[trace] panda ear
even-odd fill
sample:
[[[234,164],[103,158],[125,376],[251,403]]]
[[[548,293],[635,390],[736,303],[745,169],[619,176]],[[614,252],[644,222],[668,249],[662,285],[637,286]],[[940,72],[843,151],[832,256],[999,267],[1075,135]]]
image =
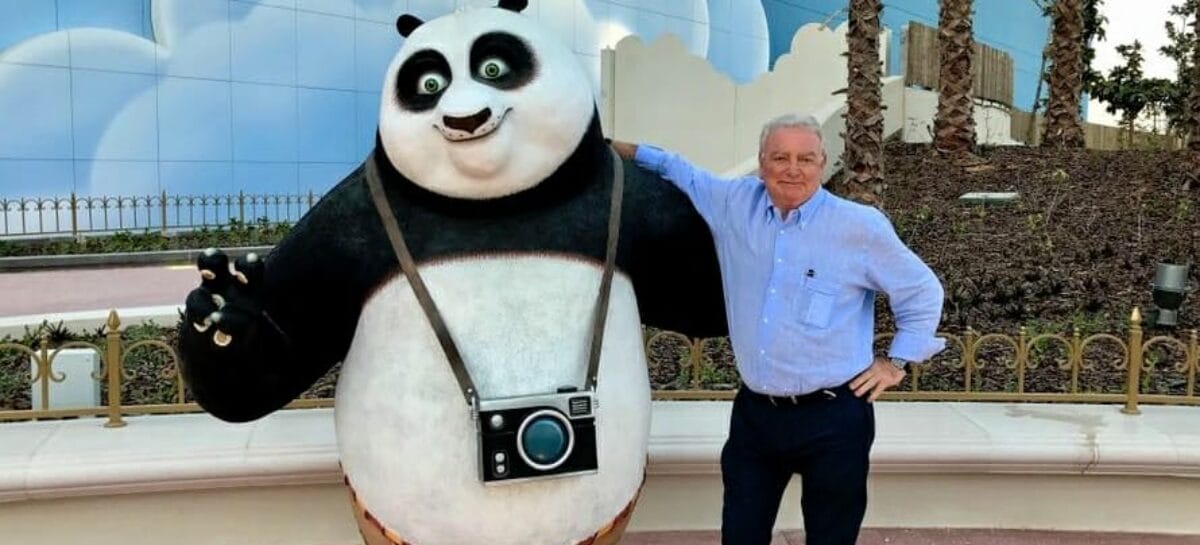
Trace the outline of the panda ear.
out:
[[[504,9],[519,13],[525,9],[528,4],[528,0],[500,0],[498,7]]]
[[[402,36],[406,38],[416,29],[425,22],[421,19],[409,14],[404,14],[399,17],[396,22],[397,29]]]

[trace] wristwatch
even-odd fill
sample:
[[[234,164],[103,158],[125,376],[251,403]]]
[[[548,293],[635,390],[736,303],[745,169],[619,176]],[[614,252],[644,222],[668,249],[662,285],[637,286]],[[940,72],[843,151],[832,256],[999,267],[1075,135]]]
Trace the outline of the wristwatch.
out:
[[[895,357],[891,357],[890,362],[897,368],[903,371],[908,371],[908,367],[912,362],[901,358]]]

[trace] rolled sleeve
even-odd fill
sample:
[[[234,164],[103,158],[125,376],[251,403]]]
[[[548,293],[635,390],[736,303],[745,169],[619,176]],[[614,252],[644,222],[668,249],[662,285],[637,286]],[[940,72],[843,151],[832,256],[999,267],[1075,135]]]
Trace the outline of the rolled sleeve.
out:
[[[872,211],[863,255],[869,280],[873,288],[887,294],[896,326],[896,333],[888,351],[888,356],[916,362],[925,361],[945,348],[946,340],[937,336],[944,300],[944,291],[941,283],[931,269],[899,239],[887,218],[877,211]]]
[[[934,337],[928,334],[915,332],[898,331],[893,339],[888,351],[888,356],[914,362],[921,362],[927,360],[943,350],[946,344],[945,339]]]

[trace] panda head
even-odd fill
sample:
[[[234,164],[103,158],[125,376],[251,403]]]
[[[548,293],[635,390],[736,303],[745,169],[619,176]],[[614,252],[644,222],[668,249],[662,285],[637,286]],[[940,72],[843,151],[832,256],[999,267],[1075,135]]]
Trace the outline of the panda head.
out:
[[[498,198],[533,187],[550,175],[571,156],[587,132],[595,111],[595,98],[591,82],[578,58],[548,30],[518,12],[526,6],[526,0],[501,0],[499,8],[470,9],[425,22],[409,15],[400,16],[396,27],[407,39],[388,68],[381,99],[379,138],[388,159],[398,172],[424,189],[450,197],[479,200]]]

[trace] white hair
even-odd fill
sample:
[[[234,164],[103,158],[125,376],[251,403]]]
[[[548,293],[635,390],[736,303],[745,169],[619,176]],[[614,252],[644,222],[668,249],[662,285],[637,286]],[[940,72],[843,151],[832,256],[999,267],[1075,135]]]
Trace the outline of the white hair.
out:
[[[761,155],[767,139],[774,130],[786,128],[792,128],[806,130],[811,132],[817,136],[818,141],[822,143],[822,152],[823,150],[823,141],[820,129],[820,124],[814,116],[809,115],[789,114],[785,114],[772,119],[764,124],[760,136],[759,151]]]

